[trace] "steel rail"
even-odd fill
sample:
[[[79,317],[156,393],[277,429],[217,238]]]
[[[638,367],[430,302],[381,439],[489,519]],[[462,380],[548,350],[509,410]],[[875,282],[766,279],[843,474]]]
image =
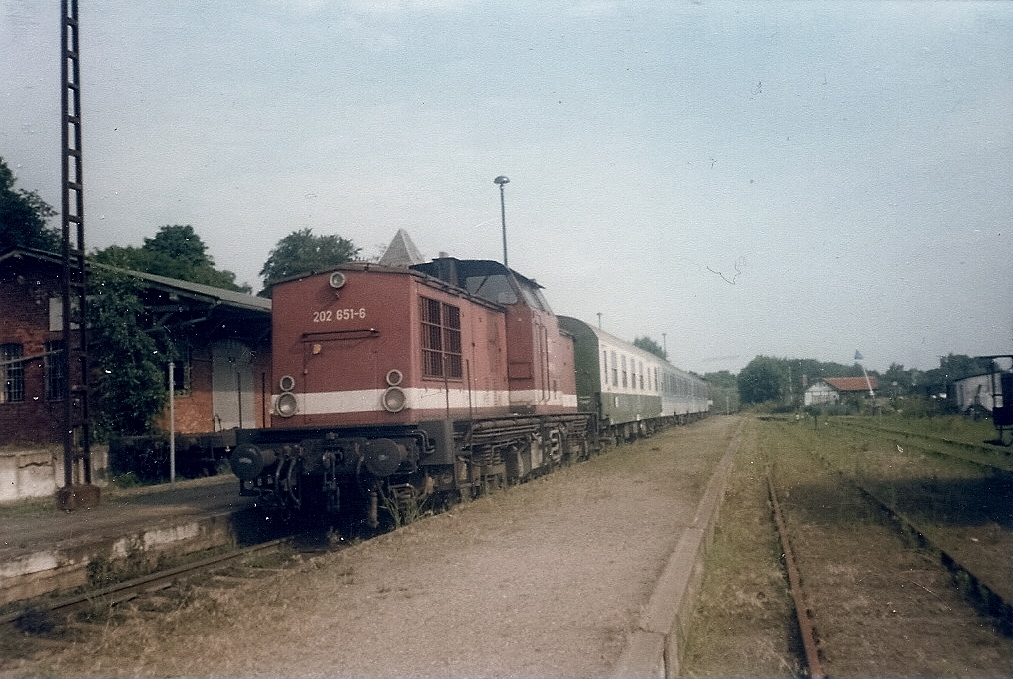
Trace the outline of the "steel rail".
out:
[[[833,425],[842,428],[866,433],[885,439],[892,437],[902,437],[910,439],[921,439],[924,443],[917,444],[904,444],[913,446],[936,445],[945,445],[986,456],[1005,455],[1007,459],[1000,459],[996,462],[986,462],[979,459],[970,458],[963,455],[934,448],[920,448],[925,452],[943,457],[957,459],[972,464],[1007,472],[1013,471],[1013,464],[1009,458],[1010,452],[999,447],[982,444],[970,443],[933,435],[881,427],[865,423],[832,421]]]
[[[852,485],[857,491],[891,520],[902,534],[908,536],[921,548],[931,553],[939,559],[940,564],[948,570],[959,588],[961,579],[965,585],[962,589],[974,605],[982,612],[995,620],[1001,633],[1008,637],[1013,636],[1013,604],[965,565],[960,562],[945,549],[936,544],[923,529],[885,500],[838,469],[821,455],[816,454],[817,459],[827,468]]]
[[[0,617],[0,626],[16,625],[29,611],[39,614],[67,613],[83,606],[98,602],[114,605],[134,598],[139,595],[153,592],[168,587],[182,575],[220,568],[230,563],[261,552],[272,550],[283,544],[291,542],[291,536],[273,540],[168,569],[159,571],[111,585],[97,590],[89,591],[44,604],[30,606],[26,609]]]
[[[768,472],[767,477],[769,493],[773,508],[774,517],[780,539],[798,624],[805,654],[805,661],[809,671],[809,676],[815,679],[822,679],[826,676],[823,671],[819,657],[818,647],[816,642],[814,625],[805,598],[800,576],[789,541],[787,528],[782,514],[775,486],[772,478]]]

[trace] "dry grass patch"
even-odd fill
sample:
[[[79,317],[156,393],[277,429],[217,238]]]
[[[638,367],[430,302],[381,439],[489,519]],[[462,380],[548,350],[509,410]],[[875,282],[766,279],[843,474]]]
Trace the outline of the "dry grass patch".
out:
[[[771,522],[765,477],[767,462],[764,450],[754,438],[756,423],[750,423],[752,430],[745,432],[729,481],[714,542],[705,562],[705,576],[691,626],[692,630],[682,670],[688,676],[799,676],[800,668],[796,659],[798,645],[793,625],[793,611],[780,563],[780,547]]]

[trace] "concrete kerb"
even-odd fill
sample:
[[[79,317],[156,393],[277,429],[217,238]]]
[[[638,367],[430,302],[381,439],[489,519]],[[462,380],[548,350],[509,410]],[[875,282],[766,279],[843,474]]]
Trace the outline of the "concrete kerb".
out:
[[[738,427],[730,445],[710,480],[696,511],[693,522],[685,531],[672,552],[647,606],[641,616],[638,626],[631,634],[625,650],[613,670],[614,677],[675,677],[679,675],[682,659],[682,650],[685,646],[696,599],[704,574],[703,560],[712,543],[714,531],[727,482],[739,444],[743,422]]]
[[[222,513],[178,523],[144,530],[131,534],[78,545],[64,545],[57,549],[40,551],[0,564],[0,606],[59,590],[72,589],[88,583],[89,564],[104,563],[116,568],[130,560],[154,561],[162,554],[186,554],[233,543],[236,539],[231,513]]]

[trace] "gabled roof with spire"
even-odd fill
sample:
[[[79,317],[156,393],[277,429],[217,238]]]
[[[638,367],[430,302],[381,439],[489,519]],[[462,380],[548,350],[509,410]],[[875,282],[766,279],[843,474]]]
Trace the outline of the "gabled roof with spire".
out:
[[[408,234],[404,229],[399,229],[385,252],[378,263],[386,266],[406,268],[413,265],[426,262]]]

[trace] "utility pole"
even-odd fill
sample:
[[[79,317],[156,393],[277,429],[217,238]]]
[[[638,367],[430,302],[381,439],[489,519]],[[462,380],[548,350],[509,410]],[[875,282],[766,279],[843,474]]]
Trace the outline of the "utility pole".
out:
[[[61,106],[62,150],[62,330],[67,381],[64,397],[64,486],[57,492],[57,506],[65,510],[90,507],[98,504],[101,490],[92,483],[89,413],[89,368],[87,355],[86,290],[86,273],[84,230],[80,65],[78,7],[78,0],[61,0],[61,65],[62,87]]]
[[[507,245],[506,227],[505,216],[505,196],[504,187],[510,180],[505,176],[497,176],[493,182],[499,186],[501,195],[501,207],[502,229],[503,251],[503,265],[508,268]]]

